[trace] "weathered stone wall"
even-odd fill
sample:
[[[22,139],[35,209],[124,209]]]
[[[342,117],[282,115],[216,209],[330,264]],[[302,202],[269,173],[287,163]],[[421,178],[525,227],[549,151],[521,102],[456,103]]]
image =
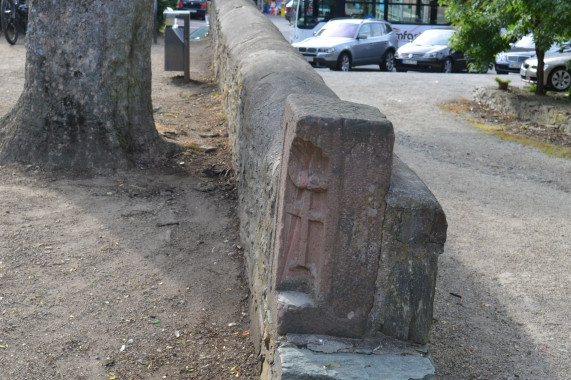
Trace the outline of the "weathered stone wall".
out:
[[[385,200],[386,205],[379,270],[377,280],[376,302],[370,315],[373,329],[390,336],[419,343],[428,343],[435,289],[438,256],[442,252],[446,237],[447,225],[445,215],[434,196],[415,173],[395,155],[394,155],[390,188]]]
[[[490,108],[497,111],[517,118],[523,121],[540,124],[550,128],[559,129],[567,133],[571,134],[571,107],[569,107],[569,103],[563,100],[549,99],[545,96],[540,99],[535,95],[530,93],[514,93],[500,90],[493,87],[481,87],[474,90],[474,98],[479,102],[484,104]]]
[[[309,95],[341,102],[304,58],[286,41],[276,27],[247,0],[218,0],[213,3],[211,18],[211,30],[215,60],[215,69],[227,116],[238,186],[240,231],[245,253],[251,296],[251,336],[267,362],[271,363],[278,344],[275,316],[269,310],[276,291],[271,288],[276,246],[277,207],[284,137],[284,115],[287,96]],[[395,157],[391,177],[389,191],[376,201],[386,205],[384,219],[389,222],[382,226],[377,264],[382,263],[375,284],[374,302],[367,312],[367,334],[372,335],[377,331],[401,339],[426,344],[431,321],[436,273],[437,257],[442,251],[445,238],[446,222],[441,208],[428,189],[408,167]],[[273,370],[265,365],[265,377],[272,377]],[[386,120],[378,111],[375,118]]]
[[[230,130],[229,134],[234,156],[234,164],[238,184],[240,231],[246,254],[247,268],[252,295],[251,310],[251,333],[255,343],[265,341],[266,347],[258,347],[264,350],[270,349],[270,339],[265,324],[269,323],[269,310],[267,306],[269,294],[271,259],[275,234],[274,228],[280,159],[283,142],[283,117],[286,99],[289,94],[317,94],[337,99],[336,95],[327,87],[322,79],[283,37],[276,27],[247,0],[215,1],[211,18],[211,26],[214,44],[215,70],[221,90]]]

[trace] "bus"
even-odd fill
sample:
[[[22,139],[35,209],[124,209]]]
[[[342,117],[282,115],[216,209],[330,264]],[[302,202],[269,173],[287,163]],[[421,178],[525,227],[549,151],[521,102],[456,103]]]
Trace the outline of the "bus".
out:
[[[330,19],[346,17],[353,18],[373,18],[388,21],[393,27],[398,37],[398,43],[399,47],[411,41],[418,35],[424,31],[436,27],[441,27],[449,25],[445,17],[445,8],[438,5],[438,0],[371,0],[367,1],[345,0],[294,0],[293,11],[291,18],[290,42],[294,43],[312,36]]]

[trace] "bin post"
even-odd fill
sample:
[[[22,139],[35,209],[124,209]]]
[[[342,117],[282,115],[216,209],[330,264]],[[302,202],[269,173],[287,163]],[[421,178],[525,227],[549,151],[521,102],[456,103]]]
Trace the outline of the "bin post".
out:
[[[190,12],[186,11],[173,11],[170,8],[163,13],[167,22],[165,29],[165,71],[183,71],[185,81],[190,81]],[[177,24],[177,19],[183,21],[184,25]]]
[[[183,55],[184,77],[184,81],[190,81],[190,68],[189,70],[190,62],[190,53],[189,49],[190,45],[190,13],[188,13],[183,16],[184,18],[184,44]]]

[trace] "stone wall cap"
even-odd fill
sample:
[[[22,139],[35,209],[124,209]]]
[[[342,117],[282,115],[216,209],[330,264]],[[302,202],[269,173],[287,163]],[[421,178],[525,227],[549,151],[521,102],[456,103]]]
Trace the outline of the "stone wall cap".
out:
[[[374,122],[390,123],[386,118],[386,116],[380,112],[378,108],[372,106],[340,100],[337,98],[327,96],[310,94],[290,94],[287,99],[288,106],[298,115],[311,115],[311,117],[324,118],[354,119],[359,120],[364,120]]]
[[[416,174],[413,170],[408,167],[395,153],[393,156],[393,166],[391,178],[390,190],[385,200],[389,206],[398,208],[427,209],[442,209],[436,198],[420,178]]]

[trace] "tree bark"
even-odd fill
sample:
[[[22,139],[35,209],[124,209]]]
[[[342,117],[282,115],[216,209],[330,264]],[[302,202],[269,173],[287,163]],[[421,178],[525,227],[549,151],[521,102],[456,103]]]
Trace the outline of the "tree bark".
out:
[[[151,63],[150,54],[153,24],[153,0],[27,0],[30,6],[28,32],[26,36],[27,51],[25,88],[16,105],[0,122],[0,163],[19,162],[37,164],[45,167],[86,169],[93,168],[126,168],[136,164],[149,165],[181,150],[180,146],[160,138],[154,124],[151,96]]]
[[[538,95],[546,95],[546,87],[544,84],[544,65],[545,51],[542,50],[538,48],[536,48],[536,56],[538,61],[537,70],[537,84],[535,94]]]

